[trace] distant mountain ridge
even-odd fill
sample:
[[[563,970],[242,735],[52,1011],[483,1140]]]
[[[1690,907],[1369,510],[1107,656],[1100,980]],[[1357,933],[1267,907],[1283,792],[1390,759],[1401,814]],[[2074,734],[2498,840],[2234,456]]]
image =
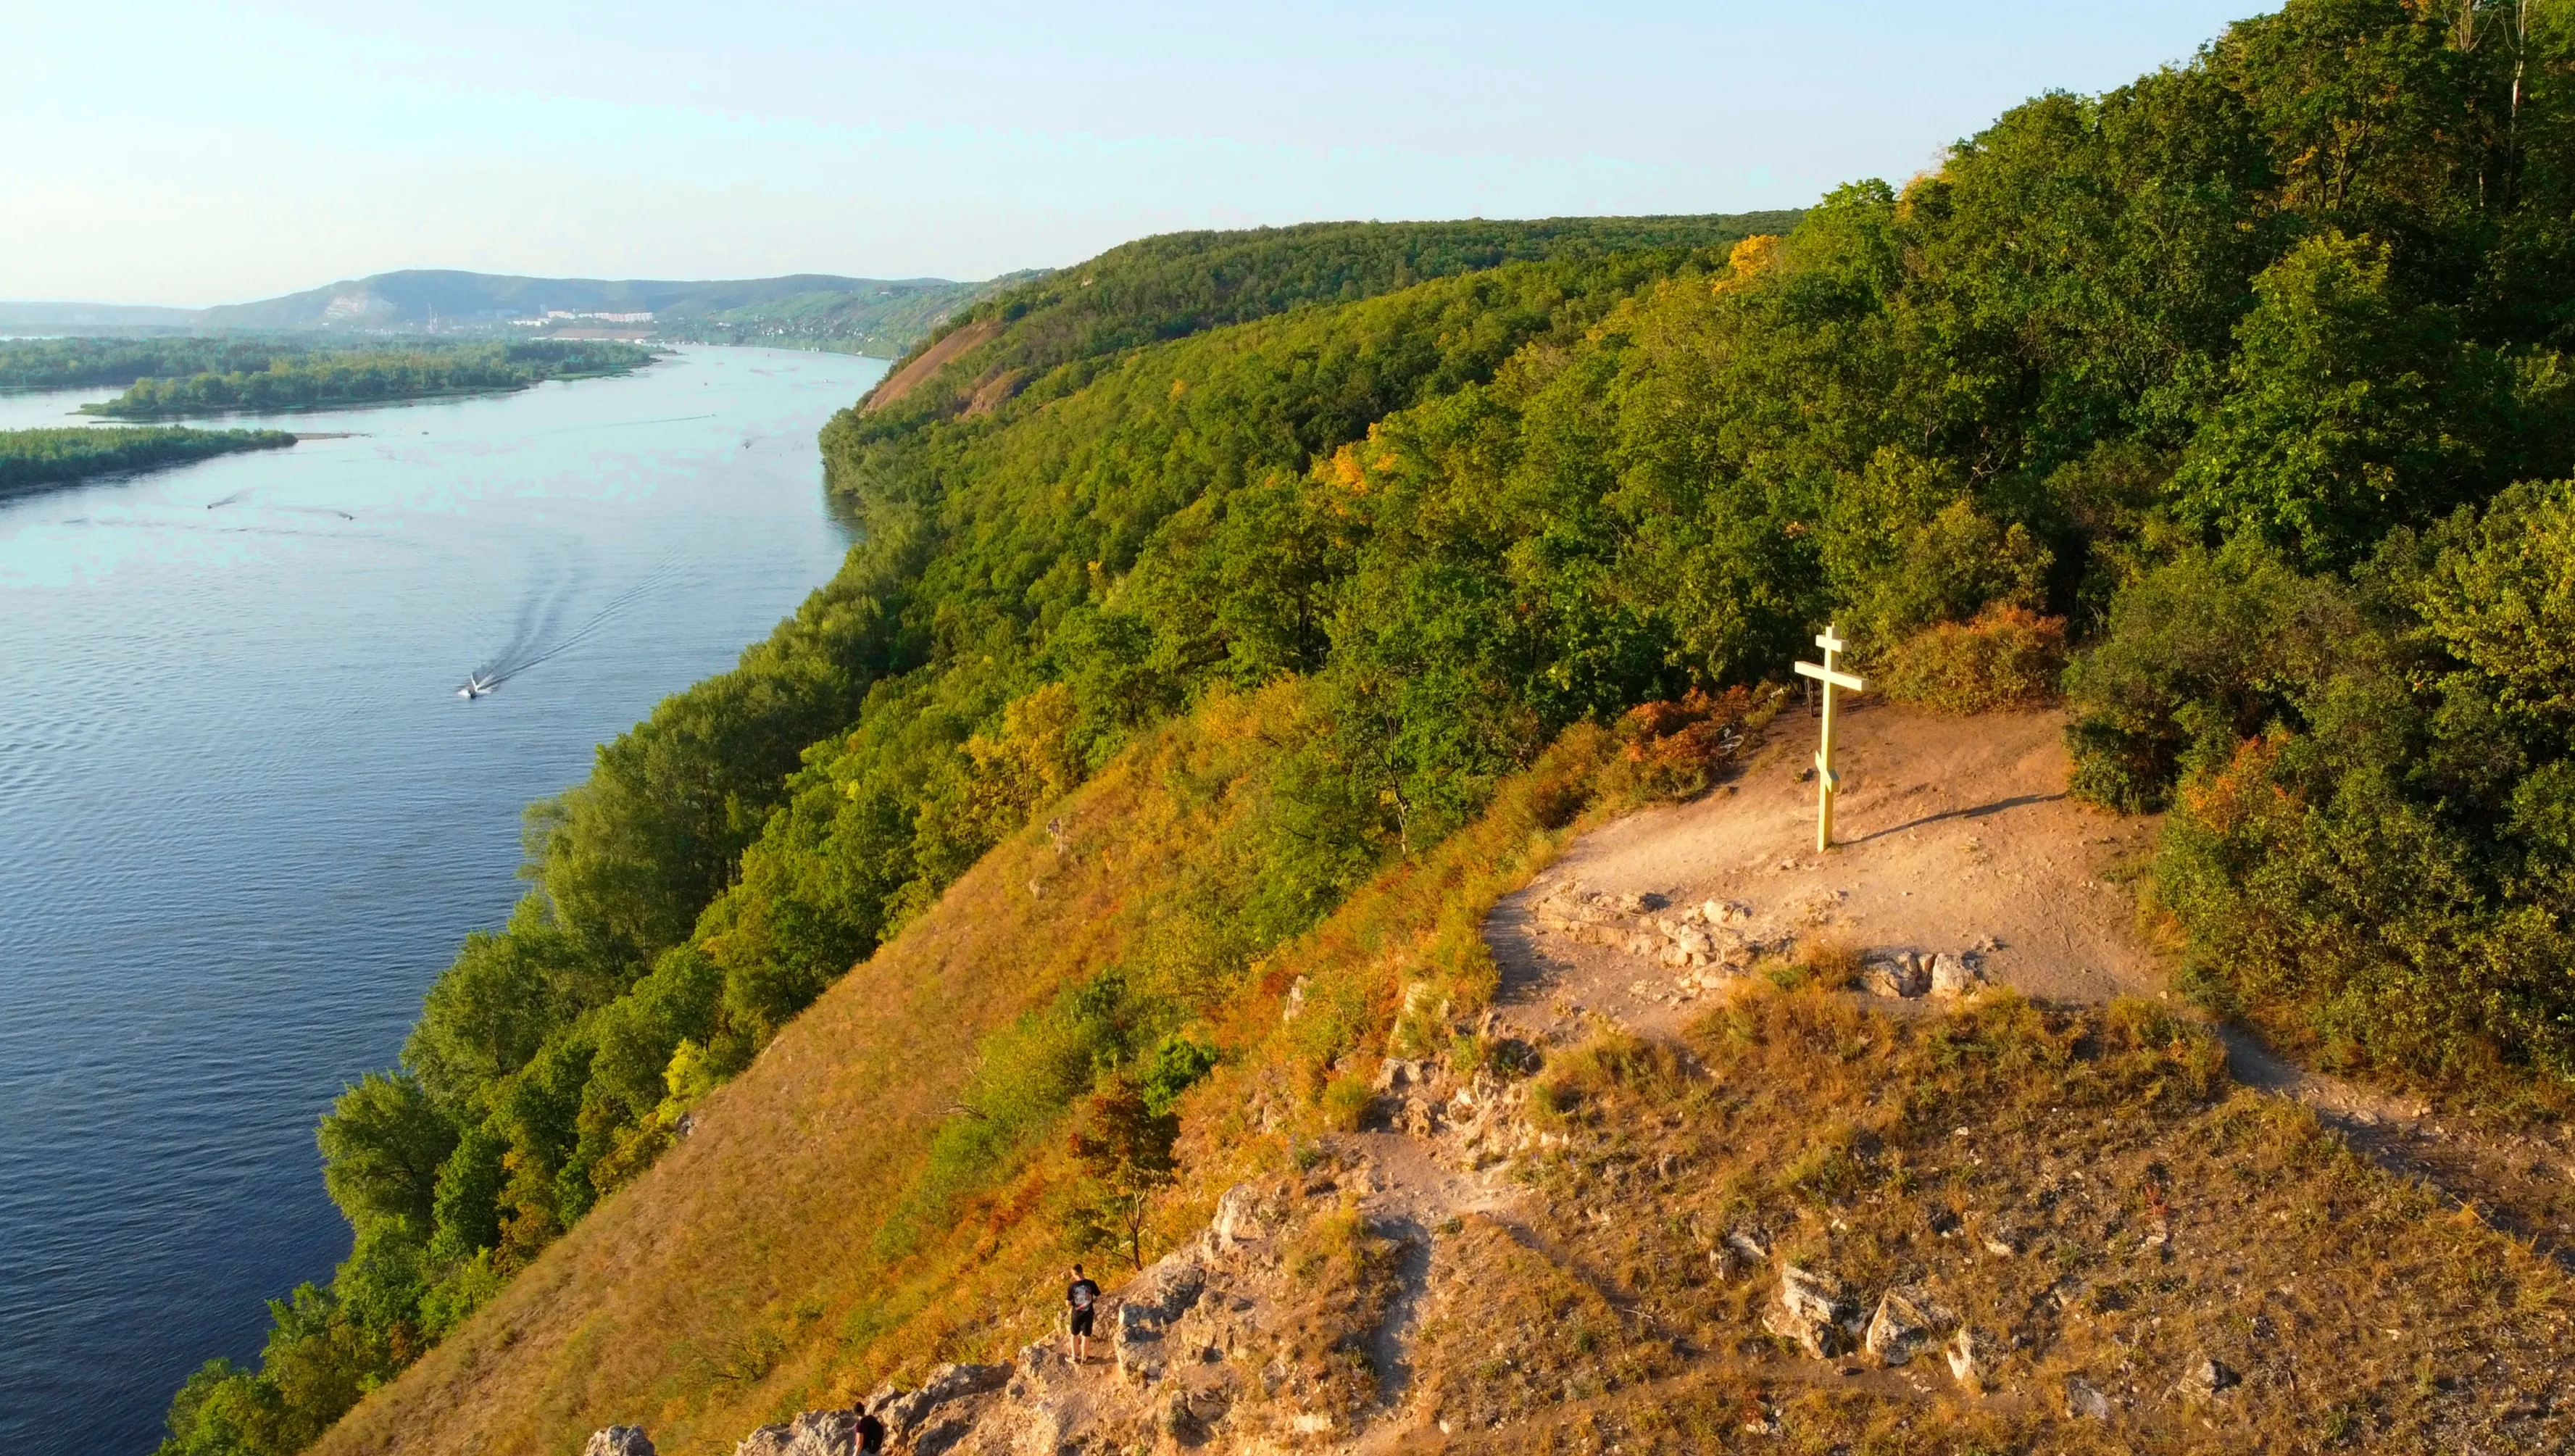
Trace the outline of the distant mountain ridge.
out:
[[[452,270],[404,270],[340,282],[271,299],[207,309],[196,315],[197,326],[221,329],[292,329],[427,326],[433,323],[488,323],[539,316],[548,311],[703,315],[747,308],[812,294],[919,296],[973,287],[942,279],[879,280],[812,274],[745,280],[697,281],[562,279],[491,275]]]
[[[929,278],[886,280],[815,274],[739,280],[622,280],[545,278],[417,269],[376,274],[258,301],[199,309],[85,303],[0,302],[0,332],[233,333],[314,332],[382,334],[429,331],[506,332],[511,322],[549,314],[651,314],[650,333],[673,341],[831,348],[897,357],[956,312],[1003,286],[1041,276],[1031,271],[981,283]]]

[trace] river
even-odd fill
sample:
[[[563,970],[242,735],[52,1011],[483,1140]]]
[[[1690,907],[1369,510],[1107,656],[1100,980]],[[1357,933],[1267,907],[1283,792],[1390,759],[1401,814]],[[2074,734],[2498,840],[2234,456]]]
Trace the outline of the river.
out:
[[[329,1276],[349,1233],[321,1191],[313,1125],[343,1083],[393,1060],[427,986],[469,930],[500,925],[517,896],[521,807],[584,776],[595,747],[687,684],[725,669],[839,565],[850,538],[825,505],[815,431],[884,372],[882,362],[813,352],[691,348],[632,376],[412,406],[215,422],[351,436],[0,501],[0,1452],[23,1456],[148,1452],[176,1384],[209,1356],[255,1357],[267,1323],[263,1300]],[[58,423],[89,391],[0,397],[0,429]],[[514,646],[535,664],[476,702],[455,693],[469,672]]]

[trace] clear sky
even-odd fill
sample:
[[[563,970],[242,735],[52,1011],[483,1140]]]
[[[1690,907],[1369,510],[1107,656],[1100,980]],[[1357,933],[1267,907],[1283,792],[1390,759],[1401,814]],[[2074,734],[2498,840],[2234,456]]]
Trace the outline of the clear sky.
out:
[[[795,272],[971,278],[1074,261],[1148,232],[1327,219],[1728,211],[1803,204],[1841,180],[1910,176],[2010,104],[2047,88],[2096,92],[2188,55],[2259,0],[1950,0],[1946,3],[1408,3],[1265,5],[1118,0],[1068,4],[494,0],[0,0],[0,297],[198,305],[245,300],[406,266],[603,277],[733,277]]]

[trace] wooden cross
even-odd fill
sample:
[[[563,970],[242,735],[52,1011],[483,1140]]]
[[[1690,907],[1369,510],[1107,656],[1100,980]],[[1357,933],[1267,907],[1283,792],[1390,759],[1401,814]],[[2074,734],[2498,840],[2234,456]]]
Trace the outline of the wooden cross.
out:
[[[1801,661],[1794,663],[1795,673],[1823,683],[1820,747],[1814,759],[1818,782],[1818,851],[1828,850],[1832,845],[1832,809],[1838,781],[1832,766],[1834,691],[1837,687],[1855,693],[1865,691],[1863,679],[1835,670],[1834,656],[1847,647],[1837,636],[1837,627],[1829,624],[1826,632],[1813,640],[1823,651],[1824,663],[1820,666]]]

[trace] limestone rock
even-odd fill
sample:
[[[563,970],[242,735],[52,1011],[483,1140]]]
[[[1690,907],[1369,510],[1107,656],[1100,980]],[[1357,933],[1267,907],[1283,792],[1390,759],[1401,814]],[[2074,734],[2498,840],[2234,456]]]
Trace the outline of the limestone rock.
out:
[[[801,1412],[791,1423],[760,1427],[736,1446],[735,1456],[854,1456],[858,1413],[854,1410]]]
[[[1897,952],[1871,957],[1863,965],[1863,983],[1872,994],[1889,997],[1917,997],[1930,987],[1930,975],[1918,957],[1910,952]]]
[[[1763,1324],[1766,1331],[1796,1343],[1812,1358],[1829,1360],[1850,1348],[1850,1325],[1857,1324],[1857,1310],[1842,1282],[1827,1273],[1791,1265],[1782,1270],[1777,1307],[1765,1313]]]
[[[1983,980],[1980,970],[1969,957],[1944,952],[1931,957],[1928,973],[1928,988],[1933,995],[1956,996],[1965,994],[1977,988]]]
[[[2239,1383],[2240,1377],[2234,1370],[2212,1358],[2203,1358],[2190,1367],[2182,1379],[2181,1388],[2186,1395],[2201,1399],[2212,1399]]]
[[[1206,1287],[1206,1271],[1190,1247],[1182,1249],[1137,1277],[1120,1297],[1111,1334],[1112,1350],[1121,1379],[1137,1385],[1160,1378],[1168,1360],[1166,1336],[1172,1325],[1197,1304]]]
[[[1267,1239],[1278,1227],[1280,1211],[1262,1189],[1251,1183],[1243,1183],[1231,1188],[1219,1199],[1211,1230],[1220,1249],[1231,1250],[1248,1243]]]
[[[2107,1421],[2112,1413],[2113,1405],[2107,1394],[2080,1377],[2068,1376],[2064,1388],[2066,1414],[2071,1418]]]
[[[584,1447],[583,1456],[657,1456],[654,1446],[641,1426],[615,1425],[593,1433]]]
[[[887,1426],[890,1440],[901,1440],[930,1424],[943,1406],[1003,1388],[1013,1376],[1013,1366],[1001,1364],[947,1364],[933,1368],[920,1388],[881,1401],[875,1411]]]
[[[1902,1366],[1944,1329],[1956,1323],[1956,1316],[1919,1287],[1906,1286],[1886,1290],[1866,1328],[1864,1347],[1888,1366]]]
[[[1956,1382],[1971,1392],[1982,1392],[1988,1359],[1987,1341],[1968,1327],[1961,1326],[1944,1348],[1947,1364]]]

